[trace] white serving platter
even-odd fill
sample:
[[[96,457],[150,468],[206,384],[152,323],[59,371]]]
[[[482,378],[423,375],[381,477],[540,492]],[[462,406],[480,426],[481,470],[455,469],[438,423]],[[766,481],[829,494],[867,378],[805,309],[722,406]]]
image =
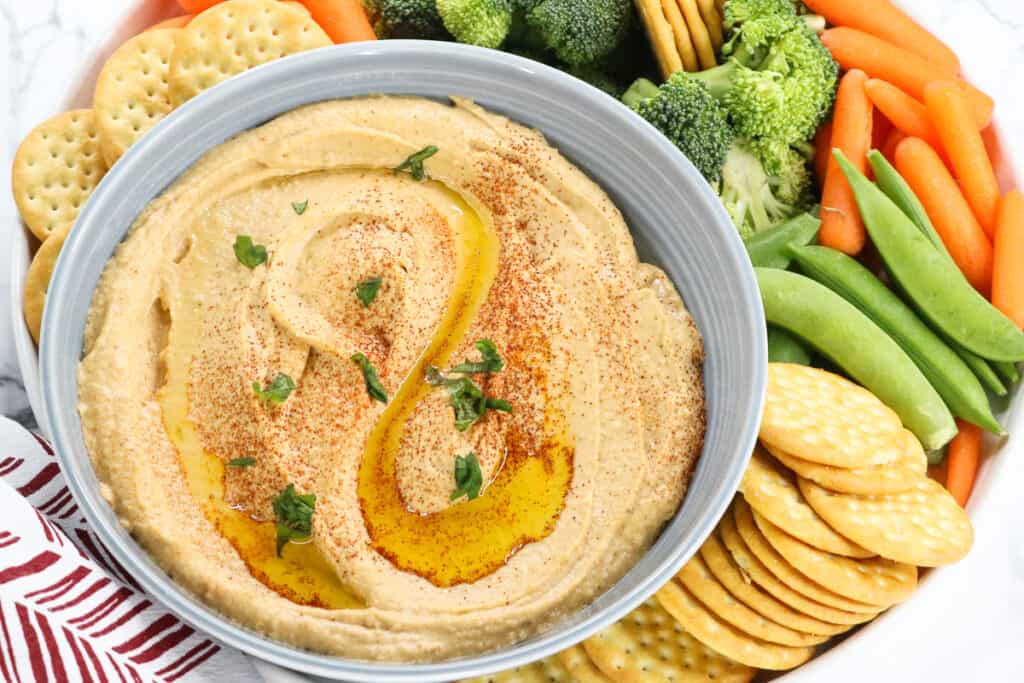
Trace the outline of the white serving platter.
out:
[[[1012,572],[1024,573],[1024,531],[1015,531],[1010,519],[1024,520],[1023,515],[1008,512],[1015,502],[1011,482],[1024,483],[1024,463],[1018,463],[1024,451],[1024,400],[1018,390],[999,417],[1011,435],[1001,440],[989,439],[968,510],[976,530],[975,546],[969,557],[957,565],[928,572],[909,601],[892,609],[802,667],[775,679],[787,683],[862,681],[873,677],[878,681],[952,680],[953,671],[979,674],[973,680],[1024,680],[1024,664],[1001,663],[994,669],[973,669],[962,661],[964,657],[983,659],[990,654],[1007,656],[1011,649],[991,653],[980,644],[992,638],[1003,637],[1003,643],[1024,642],[1024,619],[1010,615],[1011,596],[1006,594]],[[80,63],[80,70],[64,99],[54,98],[54,112],[90,106],[95,79],[108,55],[125,40],[155,22],[182,13],[175,0],[139,0],[129,3],[104,34],[110,38]],[[8,229],[12,237],[8,313],[11,317],[18,363],[31,406],[43,435],[48,433],[47,417],[43,414],[36,348],[20,313],[24,277],[37,243],[17,219]],[[1001,145],[995,161],[1002,187],[1012,187],[1021,175],[1011,157],[1009,145]],[[914,16],[934,30],[935,17],[927,15],[934,6],[929,0],[898,0]],[[254,660],[269,683],[292,683],[305,679]],[[1002,138],[999,128],[1001,92],[996,92],[996,138]],[[961,37],[943,35],[957,48]],[[998,679],[981,674],[981,670],[998,672]],[[957,632],[969,624],[975,625],[970,633]],[[987,625],[988,631],[978,632],[978,625]],[[970,75],[972,65],[965,59],[965,67]],[[950,678],[933,676],[949,671]],[[962,3],[978,8],[981,2]]]

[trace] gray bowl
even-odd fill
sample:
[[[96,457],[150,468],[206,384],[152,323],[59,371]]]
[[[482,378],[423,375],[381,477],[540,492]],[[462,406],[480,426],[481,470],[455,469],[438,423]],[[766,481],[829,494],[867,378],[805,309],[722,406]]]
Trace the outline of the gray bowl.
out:
[[[133,146],[101,183],[84,208],[55,268],[45,313],[40,354],[43,399],[64,474],[83,513],[111,551],[146,590],[182,618],[225,643],[282,666],[333,679],[353,681],[439,681],[480,675],[526,663],[570,646],[622,617],[670,579],[708,536],[730,502],[755,441],[764,392],[767,358],[764,319],[752,270],[737,233],[705,181],[681,153],[644,121],[611,97],[557,70],[508,54],[459,45],[413,41],[390,41],[336,46],[275,61],[223,83],[182,106]],[[140,211],[205,152],[240,132],[306,103],[373,93],[414,94],[440,99],[452,94],[470,97],[484,106],[542,131],[550,142],[605,188],[626,216],[642,258],[663,267],[682,294],[702,334],[706,348],[707,430],[703,453],[683,505],[652,548],[621,581],[565,623],[530,640],[488,655],[429,665],[379,664],[318,655],[279,643],[232,622],[206,606],[171,580],[119,524],[112,510],[103,499],[84,444],[78,413],[76,368],[81,354],[84,324],[94,290],[106,262]]]

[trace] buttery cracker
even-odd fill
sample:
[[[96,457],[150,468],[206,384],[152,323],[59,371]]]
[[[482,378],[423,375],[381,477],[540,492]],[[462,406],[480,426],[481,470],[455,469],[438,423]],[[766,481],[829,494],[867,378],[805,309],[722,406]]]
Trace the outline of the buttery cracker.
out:
[[[12,165],[12,193],[23,220],[35,236],[42,241],[56,231],[64,230],[73,223],[82,207],[106,171],[106,166],[99,148],[99,137],[92,109],[65,112],[52,117],[35,128],[26,136],[19,146]]]
[[[180,31],[171,56],[169,78],[171,100],[176,106],[222,81],[255,66],[286,56],[332,44],[330,38],[308,14],[278,0],[228,0],[201,13]]]

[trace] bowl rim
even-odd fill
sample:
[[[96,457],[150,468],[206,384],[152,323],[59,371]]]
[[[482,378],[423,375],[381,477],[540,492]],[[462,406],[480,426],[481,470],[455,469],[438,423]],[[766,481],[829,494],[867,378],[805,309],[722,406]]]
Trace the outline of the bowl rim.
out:
[[[481,655],[431,664],[380,663],[312,653],[271,638],[239,624],[202,602],[155,565],[144,550],[133,554],[125,544],[125,532],[101,513],[108,505],[88,479],[95,476],[86,456],[85,463],[70,454],[85,449],[76,431],[77,410],[70,419],[59,408],[68,402],[60,396],[54,372],[65,344],[53,341],[60,306],[48,306],[44,314],[42,344],[39,352],[43,402],[58,457],[72,493],[95,532],[144,589],[181,618],[226,643],[256,657],[304,673],[353,681],[421,681],[471,677],[518,666],[566,648],[621,618],[670,579],[706,539],[732,499],[755,441],[766,382],[767,356],[765,336],[751,341],[755,372],[750,381],[745,413],[731,419],[742,425],[740,440],[747,448],[732,458],[712,495],[713,504],[702,508],[698,522],[686,530],[688,541],[612,603],[568,628],[557,626],[529,640]],[[743,299],[736,305],[750,309],[763,330],[764,322],[754,275],[742,243],[714,195],[689,161],[649,124],[612,97],[556,69],[510,54],[464,45],[418,41],[392,40],[333,46],[284,58],[256,67],[206,91],[174,111],[135,144],[101,182],[79,215],[79,225],[98,224],[106,201],[128,187],[153,150],[176,143],[175,133],[181,122],[197,118],[245,93],[281,87],[291,71],[301,67],[322,69],[343,68],[348,58],[378,56],[384,53],[405,54],[408,59],[444,59],[454,73],[486,63],[485,68],[522,72],[568,94],[607,119],[645,128],[652,143],[674,159],[673,171],[702,187],[698,192],[712,201],[711,211],[723,234],[727,255],[738,265]],[[85,246],[87,229],[72,230],[54,270],[50,293],[55,302],[64,299],[76,284],[68,274],[68,264]],[[368,83],[364,94],[388,92],[386,84]]]

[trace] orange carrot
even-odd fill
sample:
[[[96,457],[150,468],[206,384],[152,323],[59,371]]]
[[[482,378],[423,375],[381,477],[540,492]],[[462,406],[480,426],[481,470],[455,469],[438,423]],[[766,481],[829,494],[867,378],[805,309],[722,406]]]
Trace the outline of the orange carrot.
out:
[[[313,19],[318,23],[335,43],[343,43],[359,41],[376,40],[376,36],[360,0],[301,0],[311,14]]]
[[[866,155],[871,145],[872,107],[864,89],[867,76],[862,70],[854,69],[846,73],[840,81],[834,109],[831,147],[841,149],[851,163],[862,172],[866,172],[867,162]],[[854,256],[861,251],[866,241],[866,234],[852,190],[834,158],[829,158],[822,198],[819,243],[837,249]]]
[[[999,205],[995,237],[992,292],[992,304],[1024,330],[1024,268],[1021,263],[1024,256],[1024,195],[1018,190],[1012,190],[1003,197]]]
[[[815,174],[819,187],[823,187],[831,154],[832,144],[832,121],[828,120],[819,127],[814,139],[815,151],[814,166]]]
[[[949,159],[965,196],[976,216],[990,238],[994,235],[996,215],[1000,194],[998,183],[981,136],[975,127],[965,98],[955,83],[947,81],[936,81],[925,87],[925,105]]]
[[[894,163],[895,155],[895,149],[900,142],[907,137],[898,127],[893,127],[890,131],[881,149],[883,154],[890,163]]]
[[[878,79],[870,79],[865,83],[865,88],[875,107],[884,114],[887,119],[907,136],[917,137],[926,141],[934,147],[938,148],[940,144],[938,136],[930,120],[925,105],[916,100],[888,82]]]
[[[148,27],[145,30],[176,28],[181,28],[185,26],[194,18],[195,14],[187,14],[164,20]]]
[[[821,34],[821,39],[843,69],[861,69],[872,77],[887,81],[919,100],[923,100],[925,86],[933,80],[956,79],[957,72],[921,57],[915,53],[855,29],[841,27],[829,29]],[[979,128],[983,128],[990,119],[994,104],[991,98],[962,80],[961,85],[970,100]]]
[[[178,0],[178,4],[187,12],[195,14],[203,11],[224,0]]]
[[[955,73],[960,70],[959,60],[952,49],[899,9],[889,0],[859,0],[855,3],[848,0],[805,0],[804,4],[813,12],[824,17],[830,25],[847,27],[859,30],[894,44],[905,46],[910,51]]]
[[[895,166],[921,202],[952,257],[969,282],[978,290],[987,296],[991,288],[993,256],[992,247],[985,233],[975,217],[956,182],[935,150],[923,140],[911,137],[904,140],[895,147]]]
[[[961,419],[957,419],[958,433],[949,444],[947,454],[946,487],[953,496],[962,507],[966,505],[972,491],[980,458],[982,429]]]

